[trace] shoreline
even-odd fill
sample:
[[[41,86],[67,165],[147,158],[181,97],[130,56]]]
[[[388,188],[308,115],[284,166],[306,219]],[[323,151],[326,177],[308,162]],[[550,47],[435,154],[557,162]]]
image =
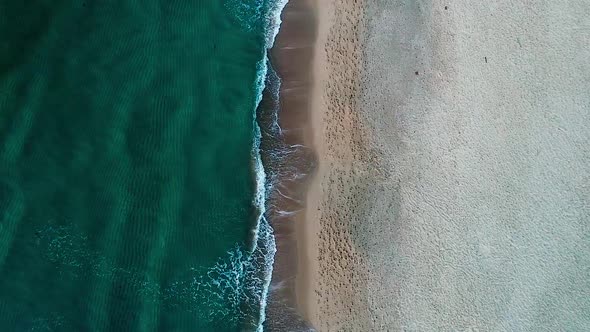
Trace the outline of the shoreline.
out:
[[[362,222],[364,206],[360,206],[358,197],[367,189],[366,178],[380,177],[375,172],[374,153],[368,149],[367,130],[363,116],[358,110],[362,72],[362,51],[360,42],[364,26],[364,2],[340,0],[326,2],[315,0],[290,0],[281,14],[282,24],[270,54],[270,62],[281,81],[278,120],[281,130],[281,138],[289,155],[285,160],[269,159],[269,165],[278,164],[279,179],[269,203],[269,218],[275,231],[277,248],[269,298],[267,327],[271,330],[286,330],[303,331],[312,330],[310,324],[319,330],[334,330],[353,326],[360,330],[370,328],[369,318],[362,318],[368,307],[367,281],[368,275],[363,252],[359,251],[354,234]]]
[[[311,57],[306,67],[294,64],[287,68],[294,68],[299,72],[312,70],[309,82],[307,119],[295,122],[304,126],[304,133],[300,137],[300,142],[311,149],[316,157],[315,171],[307,183],[300,188],[303,212],[296,215],[291,242],[295,244],[296,274],[292,283],[293,291],[290,295],[297,312],[308,322],[319,330],[332,330],[351,327],[367,330],[372,324],[361,318],[368,308],[366,284],[368,279],[364,255],[358,248],[354,234],[363,217],[360,211],[367,207],[358,206],[358,198],[366,187],[365,178],[377,178],[374,153],[368,149],[367,128],[358,107],[363,64],[360,40],[363,36],[364,22],[364,1],[337,1],[301,0],[298,4],[305,3],[316,18],[316,33],[311,48]],[[309,47],[303,39],[284,38],[277,45],[287,45],[291,50],[300,42]],[[283,37],[298,26],[285,19]],[[281,116],[288,111],[289,101],[281,94]],[[295,57],[288,53],[279,58],[288,62]],[[288,18],[292,13],[287,6],[283,16]],[[356,217],[349,216],[355,209]]]
[[[267,205],[267,216],[274,230],[277,251],[275,256],[267,309],[267,319],[264,325],[271,330],[289,330],[304,331],[313,330],[298,311],[295,277],[298,270],[306,266],[299,261],[299,252],[304,243],[298,238],[299,228],[302,223],[305,198],[310,177],[314,174],[316,155],[311,146],[310,112],[312,83],[312,60],[314,53],[314,42],[316,35],[316,16],[313,7],[314,0],[289,0],[281,12],[281,25],[272,47],[269,51],[269,75],[267,75],[267,85],[271,88],[266,90],[262,106],[265,110],[278,111],[274,119],[266,119],[265,127],[270,128],[263,140],[266,161],[265,166],[271,175],[272,188]],[[278,93],[272,89],[280,84]]]

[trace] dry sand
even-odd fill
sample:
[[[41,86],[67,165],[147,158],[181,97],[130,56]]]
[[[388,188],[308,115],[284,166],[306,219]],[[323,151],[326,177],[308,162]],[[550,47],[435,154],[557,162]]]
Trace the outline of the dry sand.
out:
[[[463,2],[375,0],[318,0],[319,23],[315,57],[312,111],[313,143],[319,158],[319,168],[308,192],[305,222],[297,227],[299,266],[296,283],[298,308],[319,331],[587,331],[590,327],[590,65],[590,3],[584,0],[554,1],[469,1]]]
[[[319,19],[314,61],[314,87],[312,101],[313,146],[319,158],[319,167],[308,193],[305,220],[297,230],[299,247],[299,267],[297,279],[297,298],[300,312],[319,330],[335,330],[348,329],[365,330],[370,329],[367,300],[368,272],[364,263],[364,253],[358,253],[355,236],[368,210],[367,190],[370,182],[382,177],[375,165],[375,153],[369,150],[359,108],[362,51],[360,41],[363,31],[363,9],[361,1],[337,1],[316,1],[316,9]]]

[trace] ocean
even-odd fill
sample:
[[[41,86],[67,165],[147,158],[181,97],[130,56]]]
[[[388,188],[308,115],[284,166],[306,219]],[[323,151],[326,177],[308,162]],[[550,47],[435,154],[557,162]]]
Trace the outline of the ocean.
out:
[[[0,331],[262,331],[275,247],[273,231],[264,215],[268,188],[259,150],[261,132],[255,117],[267,74],[267,53],[279,28],[283,0],[150,0],[58,1],[32,0],[0,2]]]

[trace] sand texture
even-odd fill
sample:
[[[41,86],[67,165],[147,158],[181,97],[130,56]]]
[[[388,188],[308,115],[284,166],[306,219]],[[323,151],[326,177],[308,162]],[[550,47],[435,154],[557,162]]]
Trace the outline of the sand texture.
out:
[[[587,331],[590,327],[590,71],[590,4],[585,0],[463,2],[374,0],[370,1],[338,0],[320,2],[317,48],[314,60],[313,136],[320,167],[309,190],[305,223],[298,232],[307,245],[300,250],[300,262],[307,262],[297,276],[299,308],[319,331]]]
[[[363,7],[360,1],[338,1],[318,2],[319,23],[314,62],[315,87],[312,105],[314,130],[313,144],[319,159],[319,168],[308,192],[306,219],[303,227],[299,231],[299,242],[306,242],[306,247],[300,247],[300,267],[297,280],[300,309],[308,320],[319,330],[339,330],[346,329],[367,330],[371,326],[367,314],[367,292],[368,274],[364,262],[364,253],[358,251],[358,246],[355,242],[357,227],[361,227],[369,207],[367,192],[370,182],[375,182],[379,175],[371,163],[374,154],[369,150],[364,127],[358,110],[361,90],[360,82],[362,63],[362,52],[360,41],[363,31]]]

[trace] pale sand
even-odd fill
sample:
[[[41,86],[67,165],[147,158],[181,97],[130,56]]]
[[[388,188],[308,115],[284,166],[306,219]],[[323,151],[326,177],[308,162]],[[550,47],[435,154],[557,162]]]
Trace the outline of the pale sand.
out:
[[[319,29],[314,66],[313,139],[319,158],[319,170],[309,190],[305,222],[298,226],[300,266],[297,279],[298,307],[319,331],[587,331],[590,327],[590,128],[590,3],[584,0],[554,1],[469,1],[463,2],[374,0],[365,2],[350,0],[321,1]]]

